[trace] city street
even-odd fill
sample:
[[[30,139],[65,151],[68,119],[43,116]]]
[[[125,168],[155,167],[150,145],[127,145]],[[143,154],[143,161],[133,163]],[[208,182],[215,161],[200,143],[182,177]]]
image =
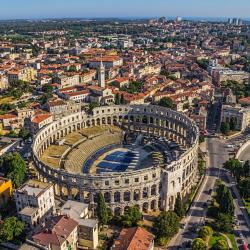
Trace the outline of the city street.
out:
[[[227,144],[220,139],[216,138],[207,138],[207,147],[209,154],[207,163],[208,167],[206,175],[204,180],[187,216],[183,222],[185,225],[183,229],[179,230],[179,232],[176,236],[170,243],[167,249],[178,249],[183,246],[183,243],[187,241],[193,240],[197,235],[196,231],[198,231],[199,227],[202,226],[205,219],[206,213],[207,202],[211,197],[211,191],[214,187],[215,181],[218,178],[222,178],[233,191],[234,201],[236,207],[235,211],[236,217],[239,222],[239,226],[235,234],[238,236],[241,232],[244,237],[246,242],[250,243],[249,227],[246,223],[250,222],[249,221],[237,190],[231,176],[222,168],[223,163],[229,159],[229,155],[227,149]]]

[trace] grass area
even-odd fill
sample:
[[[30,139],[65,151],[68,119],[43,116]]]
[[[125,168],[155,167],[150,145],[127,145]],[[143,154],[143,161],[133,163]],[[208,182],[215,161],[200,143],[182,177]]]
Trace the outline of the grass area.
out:
[[[245,198],[244,203],[250,217],[250,199],[246,199]]]
[[[227,236],[230,240],[232,244],[232,250],[238,250],[237,245],[235,238],[236,237],[232,234],[226,234]]]
[[[209,242],[209,246],[212,248],[216,247],[219,240],[223,240],[227,242],[227,240],[223,235],[216,233],[215,232],[211,238],[210,238]]]
[[[11,103],[14,99],[14,97],[3,97],[1,98],[0,99],[0,104],[7,103]]]

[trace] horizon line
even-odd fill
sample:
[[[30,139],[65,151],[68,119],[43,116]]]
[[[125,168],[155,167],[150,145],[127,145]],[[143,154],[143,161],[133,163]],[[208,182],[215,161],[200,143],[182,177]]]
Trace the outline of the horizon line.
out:
[[[51,19],[55,20],[66,19],[91,19],[89,20],[96,19],[151,19],[164,17],[168,19],[169,17],[172,21],[173,18],[180,17],[184,19],[186,18],[188,19],[192,18],[199,19],[222,19],[237,18],[241,19],[244,21],[250,21],[250,15],[249,17],[231,16],[182,16],[178,15],[172,16],[166,16],[160,15],[162,16],[130,16],[119,16],[101,17],[102,16],[96,17],[51,17],[30,17],[24,18],[26,17],[14,18],[7,18],[1,19],[0,17],[0,21],[6,21],[25,20],[47,20]]]

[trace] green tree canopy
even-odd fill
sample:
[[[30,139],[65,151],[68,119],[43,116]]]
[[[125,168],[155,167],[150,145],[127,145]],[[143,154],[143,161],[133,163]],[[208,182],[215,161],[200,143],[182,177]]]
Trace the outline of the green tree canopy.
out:
[[[97,208],[97,213],[99,221],[102,225],[106,225],[108,222],[108,216],[109,218],[107,207],[102,193],[100,192],[99,194],[98,192]]]
[[[248,177],[243,179],[239,182],[239,184],[238,185],[242,196],[244,197],[242,198],[250,198],[250,177]]]
[[[29,138],[31,135],[28,129],[24,128],[21,128],[19,132],[18,137],[19,137],[25,140]]]
[[[230,125],[226,122],[221,122],[221,128],[220,126],[221,133],[226,135],[229,131],[230,129]]]
[[[134,207],[130,207],[126,213],[122,216],[121,221],[123,225],[128,227],[137,226],[139,221],[141,220],[142,216],[142,215],[138,207],[139,206],[132,206]]]
[[[217,250],[229,250],[230,249],[228,245],[226,240],[221,239],[217,241],[215,248]]]
[[[203,226],[199,232],[199,237],[206,241],[211,235],[212,237],[213,232],[212,228],[208,226]]]
[[[158,239],[161,238],[165,238],[169,239],[175,235],[178,231],[179,227],[180,219],[176,213],[172,211],[164,211],[157,217],[154,223],[153,227],[155,231],[155,234]]]
[[[0,241],[2,242],[11,241],[15,239],[21,235],[24,229],[24,224],[15,217],[10,217],[6,219],[5,219],[3,223],[0,227]]]
[[[241,162],[237,159],[231,159],[227,161],[226,161],[223,166],[223,167],[231,172],[238,182],[239,182],[242,176],[244,176],[244,168]]]
[[[88,113],[91,114],[93,110],[93,109],[99,107],[99,104],[96,102],[92,102],[89,104]]]
[[[233,229],[232,223],[233,225],[233,220],[231,215],[223,214],[224,213],[220,213],[219,212],[218,217],[214,225],[216,229],[217,230],[221,232],[230,233],[232,232],[232,227]]]
[[[206,250],[206,244],[204,240],[200,238],[196,238],[192,243],[192,250]]]
[[[248,159],[247,161],[245,161],[243,166],[244,176],[246,177],[250,177],[250,163]]]
[[[12,180],[13,183],[15,188],[17,188],[21,186],[25,177],[26,171],[26,165],[19,153],[15,152],[13,153],[4,154],[4,155],[0,157],[0,170],[3,174],[4,172],[4,176]]]
[[[178,193],[177,196],[175,203],[174,212],[181,218],[185,215],[185,211],[182,200],[180,193]]]
[[[219,211],[224,214],[227,214],[232,216],[234,213],[234,209],[235,209],[233,201],[233,198],[231,192],[228,187],[223,184],[220,184],[217,189],[217,194],[216,199],[220,206],[219,207]]]
[[[42,91],[48,94],[51,94],[53,91],[53,86],[50,84],[47,83],[42,86]]]
[[[235,131],[237,126],[237,122],[236,118],[232,117],[230,120],[229,127],[230,125],[230,130]]]
[[[171,98],[167,97],[163,97],[159,102],[158,105],[161,106],[168,108],[173,108],[173,102]]]

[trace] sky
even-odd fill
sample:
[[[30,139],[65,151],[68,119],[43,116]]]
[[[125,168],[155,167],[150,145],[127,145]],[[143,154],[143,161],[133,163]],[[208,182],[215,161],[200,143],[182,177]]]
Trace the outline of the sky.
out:
[[[0,0],[0,19],[24,19],[31,18],[35,19],[46,18],[59,18],[78,17],[82,18],[113,17],[155,17],[166,16],[201,17],[235,17],[250,18],[250,0]]]

